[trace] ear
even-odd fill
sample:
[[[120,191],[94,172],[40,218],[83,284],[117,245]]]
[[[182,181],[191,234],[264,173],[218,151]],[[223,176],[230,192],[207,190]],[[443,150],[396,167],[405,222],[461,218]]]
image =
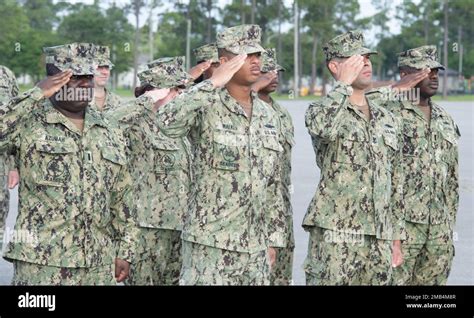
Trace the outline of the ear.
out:
[[[337,62],[333,60],[330,60],[328,64],[328,69],[332,72],[330,73],[337,74],[338,68],[338,62]]]
[[[221,56],[219,59],[221,65],[229,61],[229,58],[226,56]]]

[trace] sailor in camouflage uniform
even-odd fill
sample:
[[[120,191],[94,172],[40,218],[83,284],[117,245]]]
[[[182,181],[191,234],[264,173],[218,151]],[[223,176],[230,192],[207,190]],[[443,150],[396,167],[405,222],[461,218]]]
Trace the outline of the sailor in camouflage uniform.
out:
[[[408,50],[399,54],[398,63],[401,78],[423,69],[431,69],[429,75],[416,86],[420,94],[418,102],[407,99],[391,101],[387,107],[403,122],[403,154],[404,180],[403,197],[407,238],[401,243],[405,261],[403,265],[394,271],[394,283],[398,285],[445,285],[449,274],[454,254],[453,235],[459,199],[458,186],[458,140],[460,136],[459,130],[451,116],[430,98],[436,94],[438,83],[438,70],[445,68],[437,61],[436,46],[424,46]]]
[[[14,264],[13,285],[42,285],[115,284],[115,280],[122,281],[128,276],[129,264],[132,260],[138,234],[134,221],[135,210],[131,189],[131,179],[126,166],[125,141],[120,132],[108,123],[99,112],[88,106],[92,98],[94,67],[92,57],[93,45],[86,43],[74,43],[60,46],[45,48],[48,77],[32,89],[0,108],[0,151],[18,152],[18,162],[22,181],[19,188],[19,211],[15,226],[15,235],[8,244],[4,257]],[[113,240],[115,230],[122,234],[117,257]]]
[[[136,264],[132,264],[130,276],[126,283],[130,285],[178,285],[182,263],[181,254],[181,231],[188,208],[188,198],[191,179],[190,173],[191,157],[189,140],[185,137],[171,138],[163,134],[157,126],[156,111],[177,96],[191,78],[184,70],[184,57],[173,57],[171,58],[161,58],[148,64],[149,69],[143,71],[138,74],[142,90],[136,94],[140,97],[129,105],[116,109],[115,115],[128,141],[128,150],[131,174],[134,181],[134,192],[137,205],[137,222],[140,229],[140,239]],[[145,92],[158,89],[167,91],[155,104]]]
[[[390,283],[392,271],[392,240],[393,242],[394,266],[401,264],[400,241],[405,236],[401,200],[401,137],[400,124],[392,114],[372,101],[364,92],[371,84],[371,68],[370,55],[377,52],[363,47],[363,34],[359,31],[352,31],[335,37],[323,47],[329,69],[337,81],[333,90],[320,100],[310,105],[306,113],[306,125],[312,138],[317,163],[321,171],[321,178],[314,197],[303,220],[303,226],[310,234],[307,258],[304,263],[307,285],[386,285]]]
[[[95,48],[94,55],[95,63],[97,64],[97,68],[94,77],[94,100],[91,107],[95,107],[99,110],[105,112],[113,112],[115,108],[119,107],[123,101],[118,95],[110,91],[106,86],[108,81],[110,77],[111,71],[114,65],[110,59],[110,52],[109,47],[105,46],[100,46],[96,45]]]
[[[293,216],[291,202],[292,183],[291,182],[291,151],[294,144],[294,128],[291,116],[287,110],[279,104],[269,95],[278,88],[278,72],[285,71],[285,69],[277,63],[275,49],[269,48],[262,54],[261,71],[262,75],[258,81],[253,85],[252,89],[258,93],[260,99],[266,102],[275,111],[279,118],[280,122],[283,143],[282,172],[282,194],[285,205],[286,219],[288,230],[286,248],[276,248],[276,261],[271,270],[270,280],[272,285],[288,285],[292,284],[292,278],[293,256],[295,244],[293,225]]]
[[[204,70],[203,71],[202,75],[193,82],[197,84],[210,78],[217,67],[219,67],[220,63],[218,55],[217,47],[215,43],[210,43],[212,44],[207,44],[197,48],[193,50],[196,60],[198,65],[207,61],[210,62],[209,67]]]
[[[12,168],[13,158],[8,156],[6,153],[0,152],[0,249],[1,251],[4,235],[4,227],[9,208],[9,192],[7,184],[7,175],[9,171],[9,168]],[[12,98],[18,95],[19,89],[13,72],[6,67],[0,65],[0,103],[7,103]]]
[[[281,182],[280,169],[280,159],[283,150],[278,120],[274,111],[258,98],[257,94],[251,92],[251,85],[260,77],[260,53],[264,51],[260,44],[261,29],[256,25],[242,25],[226,29],[217,35],[217,44],[221,65],[214,73],[211,79],[196,85],[169,104],[161,108],[158,113],[160,129],[170,137],[181,137],[189,135],[195,148],[193,170],[195,174],[190,197],[190,208],[183,230],[183,265],[180,284],[189,285],[260,285],[269,284],[269,261],[274,261],[275,247],[285,247],[287,234],[285,218],[287,214],[277,183]]]

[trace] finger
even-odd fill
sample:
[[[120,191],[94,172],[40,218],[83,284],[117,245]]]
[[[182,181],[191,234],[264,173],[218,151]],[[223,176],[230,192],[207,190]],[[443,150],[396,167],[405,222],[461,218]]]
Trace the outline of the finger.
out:
[[[71,77],[73,74],[72,70],[68,70],[61,72],[52,76],[53,79],[59,79]]]
[[[53,80],[53,84],[66,83],[69,81],[72,75],[71,73],[71,76],[64,76],[52,79]]]
[[[247,58],[247,54],[240,54],[236,56],[232,59],[231,58],[231,62],[233,61],[235,63],[240,63],[240,62],[245,60]]]
[[[233,62],[235,63],[230,64],[229,67],[231,70],[235,70],[240,69],[241,66],[245,63],[245,59],[241,59],[243,58],[239,59],[235,61]]]
[[[361,55],[354,55],[352,56],[345,61],[346,65],[354,65],[356,64],[363,59]]]
[[[117,278],[117,282],[121,282],[125,279],[126,275],[125,275],[124,271],[121,271],[118,277]]]
[[[17,178],[9,178],[8,182],[9,184],[9,189],[13,189],[18,183],[16,179]]]

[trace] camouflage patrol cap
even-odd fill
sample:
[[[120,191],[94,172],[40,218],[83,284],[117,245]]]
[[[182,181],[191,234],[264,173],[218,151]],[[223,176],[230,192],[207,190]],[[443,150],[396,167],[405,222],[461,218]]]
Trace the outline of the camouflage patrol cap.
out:
[[[323,51],[326,57],[326,61],[329,61],[334,58],[343,58],[350,57],[354,55],[377,54],[377,51],[369,49],[364,47],[364,37],[361,31],[355,30],[339,35],[332,39],[323,46]]]
[[[410,49],[406,51],[399,53],[398,60],[398,67],[405,66],[414,67],[412,68],[421,69],[428,68],[432,69],[439,68],[444,70],[446,68],[438,62],[437,57],[437,50],[436,46],[429,45],[427,46],[423,46],[416,48]]]
[[[191,80],[190,75],[184,70],[185,59],[184,55],[177,57],[167,57],[158,59],[148,63],[147,65],[149,69],[143,71],[138,74],[141,85],[149,84],[157,88],[170,88],[185,85]]]
[[[213,63],[218,63],[219,61],[217,49],[217,47],[215,43],[210,43],[212,44],[207,44],[197,48],[193,50],[197,62],[207,61],[210,60],[212,64]]]
[[[276,50],[273,48],[267,48],[262,54],[262,61],[261,72],[268,72],[274,70],[281,71],[285,71],[285,69],[277,63],[276,54]]]
[[[72,43],[63,45],[51,47],[44,47],[43,50],[46,56],[45,62],[48,64],[52,64],[62,71],[69,70],[69,69],[73,71],[73,75],[93,75],[96,68],[96,63],[94,59],[95,49],[96,51],[95,45],[90,43]]]
[[[217,40],[216,42],[217,48],[222,48],[234,54],[249,54],[261,52],[265,51],[261,44],[261,28],[257,25],[241,25],[237,26],[228,28],[217,34]]]
[[[111,62],[110,57],[110,51],[108,46],[96,46],[95,58],[96,60],[97,66],[107,66],[111,68],[115,65]]]

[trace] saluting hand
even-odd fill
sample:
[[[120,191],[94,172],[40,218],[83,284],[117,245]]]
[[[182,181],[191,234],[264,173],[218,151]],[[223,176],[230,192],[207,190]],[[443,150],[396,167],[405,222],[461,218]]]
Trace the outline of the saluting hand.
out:
[[[188,73],[193,79],[194,80],[200,77],[211,65],[211,60],[207,61],[205,61],[198,64],[190,69]]]
[[[54,75],[46,77],[46,78],[39,82],[36,86],[41,89],[45,98],[48,98],[52,96],[62,88],[65,85],[69,82],[70,79],[73,74],[72,70],[67,70]]]
[[[423,69],[413,73],[408,74],[400,79],[401,80],[393,85],[392,84],[392,89],[396,90],[399,92],[406,91],[414,87],[421,81],[427,77],[430,73],[431,71],[428,67],[427,69]]]
[[[278,75],[278,71],[274,70],[272,71],[270,71],[264,74],[252,85],[252,89],[254,92],[258,92],[262,89],[269,85]]]
[[[247,54],[241,54],[234,57],[229,61],[221,64],[214,72],[210,80],[215,88],[222,87],[229,82],[234,75],[242,66],[245,62],[246,57],[247,59]]]
[[[337,72],[335,75],[336,79],[337,80],[348,85],[352,84],[358,76],[364,66],[364,57],[360,55],[353,55],[343,62],[338,65]]]
[[[164,98],[169,94],[170,90],[169,88],[165,88],[163,89],[155,89],[148,91],[144,93],[145,96],[149,96],[153,101],[155,103],[160,100]]]

